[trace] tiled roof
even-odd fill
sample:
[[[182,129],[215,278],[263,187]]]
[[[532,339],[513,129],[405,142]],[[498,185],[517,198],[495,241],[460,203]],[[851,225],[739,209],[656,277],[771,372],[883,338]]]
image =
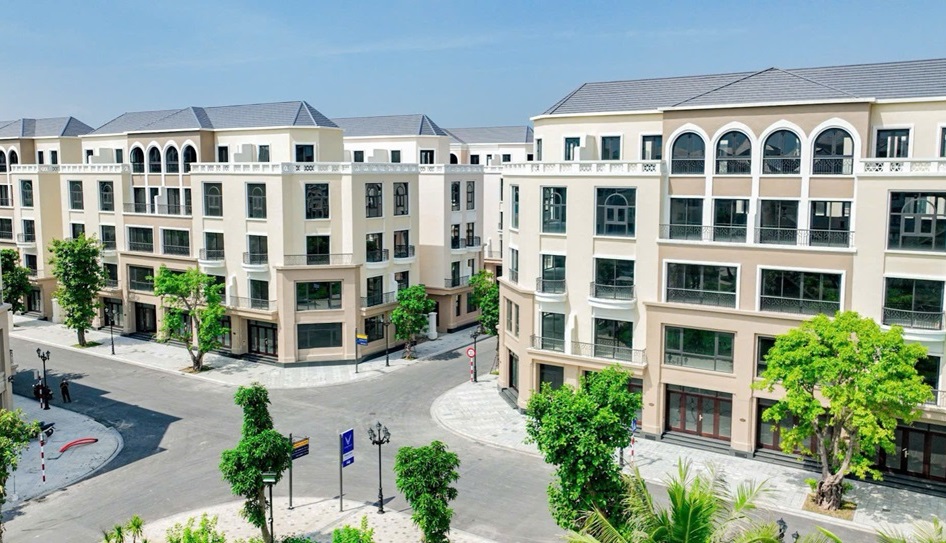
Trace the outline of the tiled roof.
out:
[[[337,127],[334,123],[306,102],[302,101],[211,107],[191,107],[175,110],[150,111],[125,113],[95,130],[92,134],[109,134],[133,132],[155,132],[175,130],[254,128],[280,126],[304,126]]]
[[[452,137],[455,142],[460,143],[474,144],[481,143],[533,143],[533,129],[529,126],[503,126],[501,127],[487,127],[457,128],[443,129]]]
[[[445,136],[449,135],[428,117],[422,114],[406,115],[383,116],[338,118],[332,120],[343,130],[346,137],[381,136]]]
[[[932,97],[946,96],[946,59],[925,60],[812,68],[787,69],[771,68],[760,71],[654,79],[591,83],[584,84],[544,112],[545,115],[648,110],[673,107],[737,105],[769,102],[817,101],[822,100],[867,98],[886,99]]]
[[[62,117],[58,118],[32,119],[27,118],[10,121],[0,121],[0,138],[8,139],[17,138],[56,137],[70,137],[82,135],[91,132],[92,128],[73,117]]]

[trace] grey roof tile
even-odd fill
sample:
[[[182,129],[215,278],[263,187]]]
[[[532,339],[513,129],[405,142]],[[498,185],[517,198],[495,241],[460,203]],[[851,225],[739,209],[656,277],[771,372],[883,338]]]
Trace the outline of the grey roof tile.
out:
[[[776,68],[769,68],[680,102],[674,106],[688,106],[742,104],[763,101],[772,102],[842,99],[856,97],[851,94],[828,86],[799,75]]]
[[[340,118],[333,119],[336,125],[343,129],[345,137],[384,136],[448,136],[448,134],[428,117],[422,114],[402,115]]]
[[[13,121],[0,122],[0,138],[8,139],[17,138],[56,137],[71,137],[85,134],[91,132],[92,128],[73,117],[60,117],[39,119],[24,118]]]
[[[529,126],[501,126],[499,127],[486,127],[456,128],[444,129],[447,133],[451,135],[456,142],[472,144],[481,143],[533,143],[533,129]]]

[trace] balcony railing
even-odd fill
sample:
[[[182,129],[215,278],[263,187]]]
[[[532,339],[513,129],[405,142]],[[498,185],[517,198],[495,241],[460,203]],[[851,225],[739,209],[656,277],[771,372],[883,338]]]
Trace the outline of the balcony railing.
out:
[[[633,300],[635,297],[635,289],[633,284],[609,283],[604,283],[590,282],[590,293],[592,297],[601,299],[622,300]]]
[[[931,406],[935,407],[946,408],[946,390],[937,390],[932,390],[933,397],[925,402],[924,403],[925,406]]]
[[[812,175],[851,175],[853,172],[853,157],[833,156],[835,157],[815,157],[813,161]]]
[[[763,175],[799,175],[801,162],[800,158],[787,158],[782,157],[778,158],[763,158]]]
[[[873,158],[871,159],[863,159],[859,161],[858,173],[870,175],[871,174],[932,174],[934,175],[946,173],[946,158],[932,159],[918,159],[906,158],[884,159]]]
[[[619,174],[657,175],[663,172],[663,161],[569,161],[567,162],[531,162],[502,164],[502,172],[512,174],[569,175],[587,176],[598,175],[605,176]]]
[[[105,287],[106,289],[110,289],[112,290],[120,288],[120,283],[118,279],[106,279],[105,283]]]
[[[0,207],[11,207],[12,205],[12,199],[9,197],[0,197]]]
[[[22,243],[35,243],[36,240],[35,233],[17,233],[16,238],[17,242]]]
[[[747,226],[710,226],[675,224],[664,224],[660,226],[660,239],[667,239],[733,243],[747,243]]]
[[[200,249],[199,254],[199,259],[205,261],[221,261],[225,259],[225,253],[224,249]]]
[[[716,158],[716,173],[719,175],[747,175],[751,173],[751,159],[747,158]]]
[[[597,343],[571,342],[571,351],[573,355],[595,358],[599,358],[618,361],[638,365],[642,365],[646,363],[645,354],[644,350],[631,348],[614,340],[601,340]]]
[[[479,247],[482,245],[480,236],[475,236],[471,237],[466,237],[466,247]]]
[[[717,306],[724,307],[735,307],[736,303],[736,293],[713,291],[691,289],[675,288],[667,287],[667,302]]]
[[[154,252],[154,247],[153,242],[144,242],[128,241],[128,250],[138,252]]]
[[[322,310],[331,310],[340,309],[342,306],[342,301],[340,297],[331,297],[333,298],[299,301],[297,303],[296,310],[299,311]]]
[[[567,224],[565,220],[560,220],[556,219],[554,220],[543,220],[541,231],[543,233],[551,233],[555,234],[566,233],[567,229]]]
[[[660,239],[687,240],[704,241],[704,229],[713,227],[705,227],[701,225],[677,224],[664,224],[660,226]]]
[[[286,255],[284,258],[284,266],[319,266],[342,265],[351,265],[352,261],[352,254],[349,253],[345,254],[316,254],[294,255]]]
[[[379,305],[393,303],[397,301],[397,291],[371,294],[362,297],[362,307],[371,307]]]
[[[103,250],[117,250],[117,243],[115,239],[102,239],[101,242]]]
[[[366,250],[366,262],[373,263],[377,263],[384,262],[389,260],[389,249],[379,249],[375,250]]]
[[[491,260],[502,260],[502,251],[494,251],[490,250],[492,251],[486,251],[484,255],[484,258]]]
[[[807,230],[792,228],[760,227],[756,229],[756,242],[762,244],[788,245],[822,247],[853,247],[854,232],[835,230]]]
[[[705,173],[705,159],[701,158],[697,159],[671,159],[671,175],[701,175]]]
[[[466,247],[466,239],[462,238],[451,238],[451,249],[461,249]]]
[[[883,324],[888,325],[898,325],[907,328],[930,330],[942,330],[944,327],[944,315],[943,311],[933,312],[927,312],[907,310],[883,307]]]
[[[184,204],[155,204],[153,208],[152,212],[159,215],[186,216],[190,216],[192,213],[192,206]]]
[[[274,311],[276,307],[276,301],[254,298],[230,296],[228,305],[233,308],[259,310],[264,311]]]
[[[34,278],[38,277],[38,270],[35,268],[27,268],[27,273],[28,277]]]
[[[250,265],[264,265],[268,264],[268,253],[261,253],[243,252],[243,264]]]
[[[544,337],[536,335],[531,336],[532,348],[550,351],[563,352],[565,351],[565,340],[562,338],[556,338]]]
[[[563,279],[544,279],[540,277],[536,281],[536,292],[551,294],[562,294],[566,292],[566,281]]]
[[[14,236],[12,230],[0,230],[0,240],[13,240]]]
[[[189,246],[181,245],[171,245],[165,244],[163,247],[163,254],[169,255],[182,256],[190,256],[191,252]]]
[[[132,173],[144,173],[145,167],[144,163],[131,163],[132,171]]]
[[[137,280],[133,279],[129,281],[129,289],[137,291],[154,292],[154,285],[153,281],[143,280]]]
[[[453,288],[465,286],[469,283],[469,276],[456,276],[458,277],[445,278],[445,288]]]
[[[518,269],[510,268],[504,271],[508,272],[509,280],[514,283],[518,283],[519,278]]]
[[[410,258],[415,256],[415,245],[395,245],[394,250],[394,259],[403,259]]]
[[[840,309],[840,302],[823,301],[767,296],[761,296],[760,303],[760,309],[764,311],[811,315],[822,313],[830,316]]]

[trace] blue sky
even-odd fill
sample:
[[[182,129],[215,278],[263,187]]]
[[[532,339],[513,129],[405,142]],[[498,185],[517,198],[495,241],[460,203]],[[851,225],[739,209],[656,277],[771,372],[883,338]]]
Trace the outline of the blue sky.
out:
[[[583,82],[764,69],[773,65],[784,68],[946,57],[946,2],[629,2],[448,1],[430,2],[201,1],[111,2],[94,0],[82,2],[9,2],[0,21],[0,50],[4,51],[0,91],[0,119],[73,115],[95,127],[126,111],[304,99],[330,117],[415,113],[426,113],[444,127],[524,124]]]

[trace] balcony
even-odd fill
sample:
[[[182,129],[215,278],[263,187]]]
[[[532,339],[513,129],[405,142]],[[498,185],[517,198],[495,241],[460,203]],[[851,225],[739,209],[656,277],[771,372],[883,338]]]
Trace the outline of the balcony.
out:
[[[468,252],[478,252],[482,250],[481,236],[473,236],[465,239],[466,247]]]
[[[466,239],[457,237],[453,237],[455,238],[451,238],[450,245],[452,251],[459,252],[465,252],[466,244]]]
[[[38,271],[36,268],[27,267],[27,276],[31,278],[36,278],[39,276]]]
[[[153,293],[154,289],[154,285],[153,281],[147,280],[139,280],[133,279],[129,281],[129,290]]]
[[[766,296],[761,296],[760,301],[760,310],[785,313],[808,315],[815,315],[821,313],[832,317],[840,308],[840,302],[824,301]]]
[[[882,321],[884,325],[897,325],[902,327],[923,330],[944,330],[944,315],[943,311],[933,312],[927,312],[906,310],[884,307]]]
[[[394,303],[397,301],[397,291],[371,294],[362,297],[362,303],[361,307],[365,308]]]
[[[816,156],[813,161],[812,168],[812,175],[849,175],[853,174],[853,167],[854,161],[853,157],[837,156],[832,156],[818,157]]]
[[[268,253],[258,253],[244,252],[243,254],[242,265],[243,269],[249,272],[260,272],[267,271],[269,262],[268,257]]]
[[[113,251],[117,250],[117,243],[115,239],[102,239],[100,242],[104,251]]]
[[[131,213],[144,214],[153,213],[152,206],[146,203],[123,203],[123,211],[126,213]]]
[[[342,302],[340,297],[332,297],[334,298],[318,299],[297,302],[296,311],[328,310],[342,309]]]
[[[389,250],[385,249],[376,249],[372,250],[366,250],[366,263],[368,267],[375,268],[382,267],[387,264],[389,257]]]
[[[96,174],[119,174],[131,171],[129,164],[119,164],[64,164],[60,165],[60,173],[75,174],[93,173]]]
[[[470,277],[468,276],[457,276],[453,277],[444,279],[445,288],[455,288],[462,287],[468,285]]]
[[[128,241],[128,250],[136,252],[144,252],[153,253],[154,249],[153,242],[144,242]]]
[[[630,310],[633,308],[636,297],[634,285],[625,282],[613,283],[599,283],[592,281],[589,287],[589,295],[588,302],[591,306],[603,309],[611,309]]]
[[[14,164],[10,166],[10,171],[15,174],[25,174],[48,173],[58,173],[60,170],[60,165],[56,164],[46,164],[42,165],[34,164]]]
[[[276,310],[276,300],[269,300],[254,298],[239,297],[235,296],[230,296],[227,305],[232,308],[253,310],[271,312]]]
[[[800,175],[800,170],[801,162],[800,158],[772,157],[774,158],[764,158],[762,175]]]
[[[907,158],[885,159],[872,158],[859,160],[857,173],[863,176],[886,175],[912,175],[916,176],[933,175],[941,176],[946,174],[946,158],[930,159],[915,159]]]
[[[711,226],[676,224],[661,224],[659,234],[661,239],[684,240],[707,242],[730,243],[747,243],[747,226]]]
[[[565,352],[565,342],[564,338],[553,338],[534,335],[531,338],[532,348],[549,351],[561,352]]]
[[[415,245],[395,245],[394,250],[394,260],[409,261],[415,257]]]
[[[348,265],[352,265],[352,253],[345,254],[316,254],[294,255],[286,255],[284,258],[284,266],[323,266]]]
[[[671,175],[705,175],[705,164],[706,160],[703,158],[676,158],[671,160]]]
[[[578,356],[605,359],[611,361],[616,361],[637,366],[644,366],[646,363],[645,351],[640,349],[634,349],[613,341],[604,340],[597,343],[571,342],[571,354]]]
[[[199,254],[199,260],[203,262],[215,262],[224,261],[225,257],[225,253],[224,249],[200,249]]]
[[[566,296],[566,281],[563,279],[544,279],[540,277],[536,279],[535,296],[536,300],[542,302],[561,302],[565,300]]]
[[[144,163],[137,163],[133,162],[132,164],[131,162],[131,167],[132,173],[144,173],[145,169],[145,167]]]
[[[658,176],[663,172],[663,161],[635,161],[631,162],[617,161],[570,161],[568,162],[531,162],[502,164],[503,173],[507,175],[541,175],[556,176],[560,175],[577,176],[612,176],[635,175]]]
[[[828,247],[849,248],[853,246],[854,232],[835,230],[807,230],[791,228],[759,227],[756,231],[756,242],[760,244],[775,245],[784,245],[814,247]]]
[[[181,245],[169,245],[165,244],[163,247],[163,254],[167,255],[180,256],[185,256],[189,257],[191,255],[191,251],[189,246]]]
[[[734,308],[736,305],[736,294],[727,292],[711,291],[691,289],[673,288],[668,287],[666,293],[667,298],[666,301],[670,303],[678,303],[727,307]]]
[[[35,233],[18,233],[16,236],[16,242],[17,246],[24,248],[32,248],[36,246],[36,238]]]
[[[120,289],[120,283],[118,279],[106,279],[105,284],[105,290],[116,290]]]

